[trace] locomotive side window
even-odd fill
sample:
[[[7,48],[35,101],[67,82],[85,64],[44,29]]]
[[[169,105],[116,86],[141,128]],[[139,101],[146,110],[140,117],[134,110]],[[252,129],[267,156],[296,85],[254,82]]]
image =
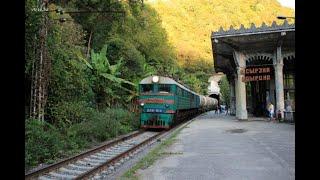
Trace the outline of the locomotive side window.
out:
[[[181,88],[177,86],[177,95],[179,95],[180,97],[181,93]]]
[[[144,93],[151,93],[153,90],[153,85],[151,84],[145,84],[141,85],[141,92]]]
[[[159,93],[170,93],[171,92],[170,89],[170,85],[166,84],[159,84]]]

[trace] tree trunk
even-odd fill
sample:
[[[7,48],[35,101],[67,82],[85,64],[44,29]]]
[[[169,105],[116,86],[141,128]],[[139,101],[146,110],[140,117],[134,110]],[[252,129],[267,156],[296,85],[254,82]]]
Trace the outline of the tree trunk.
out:
[[[91,31],[90,34],[88,42],[87,52],[86,57],[89,58],[90,48],[91,42],[93,31]]]
[[[51,68],[51,62],[48,56],[46,44],[48,27],[49,21],[47,13],[43,13],[43,20],[42,25],[39,31],[39,41],[35,47],[35,52],[36,54],[32,69],[31,95],[30,106],[30,115],[32,118],[44,121],[44,110],[47,98],[47,87],[49,79],[48,75],[49,75]],[[39,1],[41,9],[46,9],[48,5],[48,0],[43,0]]]

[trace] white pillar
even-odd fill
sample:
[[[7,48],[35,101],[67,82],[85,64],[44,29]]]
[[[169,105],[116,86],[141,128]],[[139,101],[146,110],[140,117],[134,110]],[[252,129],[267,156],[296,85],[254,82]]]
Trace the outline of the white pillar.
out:
[[[275,53],[275,61],[274,65],[275,75],[275,79],[276,97],[276,115],[280,109],[281,112],[281,116],[283,119],[284,115],[284,96],[283,77],[283,61],[281,53],[281,47],[277,47],[277,49]]]
[[[246,106],[246,89],[245,82],[242,81],[242,77],[244,77],[245,76],[241,74],[241,69],[239,66],[237,69],[237,76],[235,80],[235,84],[236,86],[235,90],[236,94],[236,117],[241,120],[245,120],[248,119],[247,111]]]
[[[234,51],[234,58],[238,66],[237,68],[237,72],[235,80],[235,85],[236,103],[236,117],[240,120],[244,120],[248,119],[247,111],[246,106],[246,87],[245,82],[241,81],[244,77],[244,73],[241,72],[244,71],[245,67],[245,59],[244,54],[240,52]]]

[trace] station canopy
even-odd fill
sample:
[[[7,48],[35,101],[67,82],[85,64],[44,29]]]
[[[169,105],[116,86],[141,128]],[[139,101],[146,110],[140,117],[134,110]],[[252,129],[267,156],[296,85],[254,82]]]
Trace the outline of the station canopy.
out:
[[[211,36],[213,56],[215,61],[215,72],[222,72],[228,75],[234,74],[232,73],[236,71],[236,62],[234,59],[234,50],[244,52],[244,54],[252,53],[261,54],[266,53],[273,54],[277,47],[281,46],[282,51],[288,51],[295,52],[295,24],[290,24],[285,20],[283,24],[277,25],[275,21],[268,27],[264,22],[260,27],[256,27],[253,23],[250,28],[245,28],[242,24],[239,29],[234,29],[231,25],[229,30],[224,30],[220,27],[219,31],[213,32]]]

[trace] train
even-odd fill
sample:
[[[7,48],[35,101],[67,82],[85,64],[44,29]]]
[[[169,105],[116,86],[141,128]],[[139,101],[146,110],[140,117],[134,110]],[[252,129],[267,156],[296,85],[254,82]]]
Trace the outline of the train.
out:
[[[184,120],[195,116],[204,112],[212,110],[217,109],[218,104],[218,100],[207,96],[199,95],[180,83],[169,77],[153,75],[145,78],[140,81],[139,86],[139,95],[138,102],[141,108],[140,119],[140,125],[142,129],[167,129],[171,128],[179,123]]]

